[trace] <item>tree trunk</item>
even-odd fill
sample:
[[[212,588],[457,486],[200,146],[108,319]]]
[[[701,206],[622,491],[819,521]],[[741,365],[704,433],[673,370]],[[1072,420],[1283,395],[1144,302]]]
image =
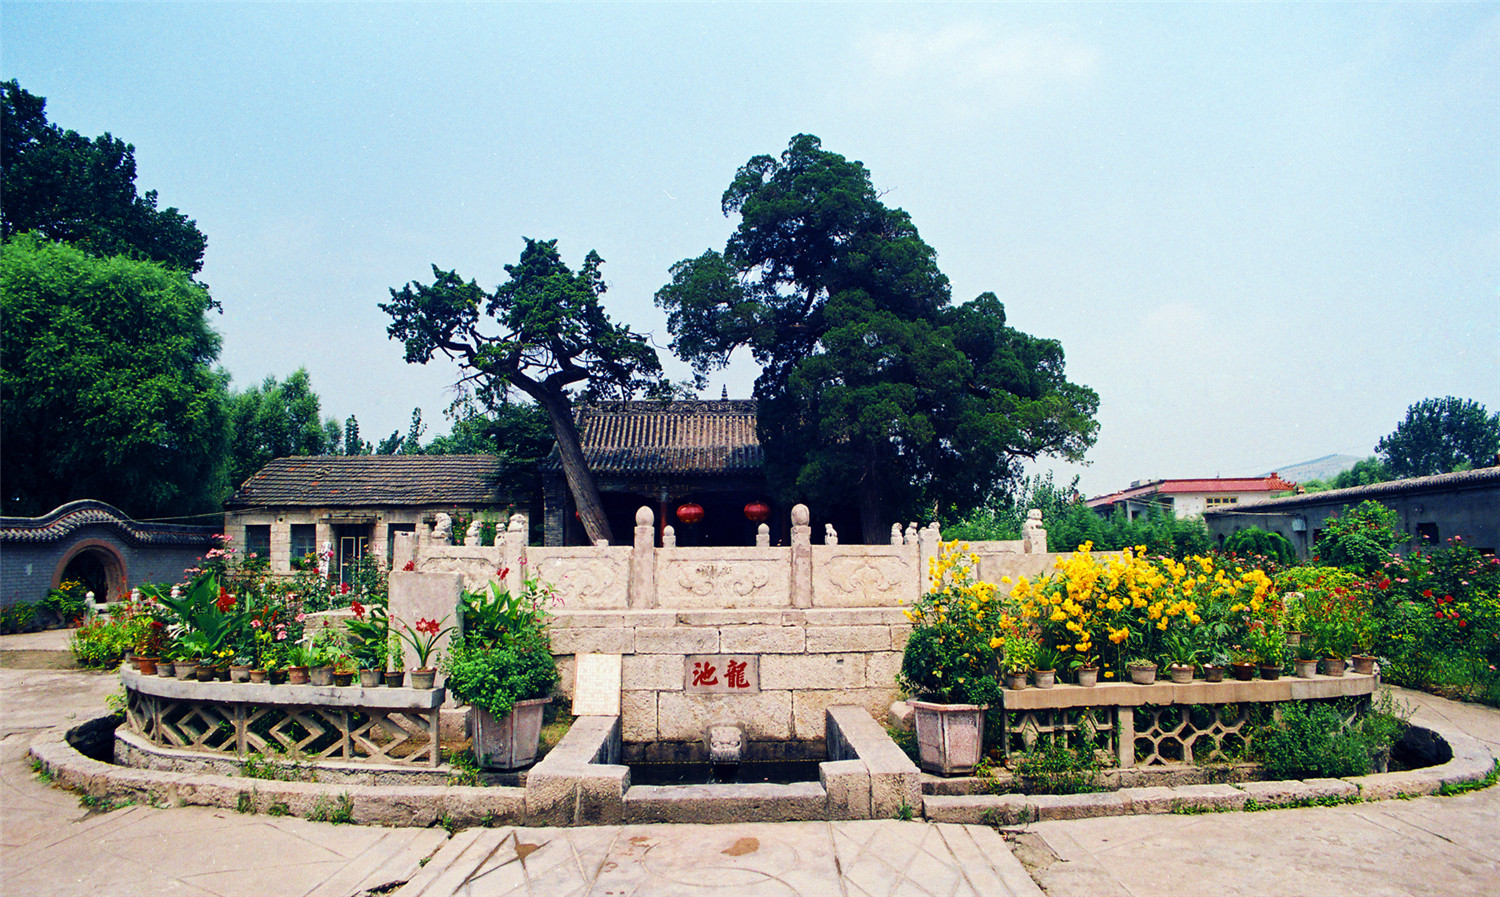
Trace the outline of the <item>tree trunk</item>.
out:
[[[578,509],[579,516],[591,544],[602,539],[612,543],[612,535],[595,479],[585,461],[570,404],[565,397],[542,394],[542,390],[535,391],[527,390],[547,413],[554,432],[565,477]]]

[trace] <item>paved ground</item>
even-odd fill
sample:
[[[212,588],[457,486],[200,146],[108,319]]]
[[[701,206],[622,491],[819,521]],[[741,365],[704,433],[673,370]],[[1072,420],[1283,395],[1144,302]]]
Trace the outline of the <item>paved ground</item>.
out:
[[[1025,859],[1050,897],[1206,894],[1500,895],[1500,787],[1455,798],[1426,798],[1340,807],[1206,815],[1130,817],[1041,823],[1021,829],[1010,846],[989,828],[889,821],[708,826],[666,825],[555,829],[474,829],[449,838],[443,830],[361,828],[196,808],[160,809],[136,805],[103,813],[80,805],[78,797],[37,781],[25,760],[26,745],[42,729],[98,715],[117,684],[112,675],[41,669],[0,669],[0,892],[46,895],[354,895],[401,881],[400,897],[463,895],[846,895],[1035,895],[1040,893],[1011,851]],[[1404,693],[1424,718],[1441,719],[1483,740],[1500,755],[1500,711]]]

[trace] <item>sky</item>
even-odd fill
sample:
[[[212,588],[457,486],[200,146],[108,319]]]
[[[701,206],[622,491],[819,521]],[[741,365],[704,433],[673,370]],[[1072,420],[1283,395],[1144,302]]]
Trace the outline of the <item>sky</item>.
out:
[[[1369,455],[1418,399],[1452,395],[1500,408],[1500,4],[648,3],[0,3],[0,76],[46,99],[49,121],[89,136],[107,132],[134,144],[139,186],[192,217],[209,240],[201,277],[224,310],[212,319],[236,390],[307,367],[327,417],[356,416],[367,441],[406,429],[416,406],[435,437],[460,372],[452,361],[407,366],[378,305],[407,281],[430,282],[433,263],[493,289],[529,238],[552,239],[575,268],[592,248],[605,259],[606,308],[614,319],[653,336],[674,379],[686,378],[654,296],[674,263],[723,246],[735,224],[719,202],[738,167],[757,154],[779,155],[796,133],[818,134],[826,149],[865,163],[886,203],[906,210],[950,279],[955,302],[994,291],[1014,328],[1062,343],[1069,377],[1100,394],[1098,439],[1084,466],[1045,460],[1033,466],[1096,496],[1142,479],[1256,475],[1329,454]],[[758,369],[747,357],[712,375],[706,396],[748,398]]]

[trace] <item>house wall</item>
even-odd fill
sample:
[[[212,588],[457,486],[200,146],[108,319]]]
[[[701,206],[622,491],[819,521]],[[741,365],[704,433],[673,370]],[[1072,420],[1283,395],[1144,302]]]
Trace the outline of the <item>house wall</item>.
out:
[[[1404,552],[1423,544],[1423,531],[1434,532],[1439,543],[1457,535],[1473,547],[1490,554],[1500,548],[1500,481],[1475,487],[1447,487],[1440,483],[1430,489],[1402,489],[1395,483],[1383,494],[1368,487],[1312,495],[1286,500],[1286,504],[1268,501],[1244,510],[1211,512],[1204,517],[1210,533],[1220,543],[1235,532],[1254,526],[1286,536],[1304,561],[1312,555],[1318,535],[1325,529],[1327,519],[1367,499],[1375,500],[1398,513],[1398,529],[1409,538],[1397,549]]]
[[[270,508],[228,511],[225,515],[224,533],[231,538],[231,545],[243,554],[246,544],[246,526],[270,525],[270,568],[273,573],[288,574],[292,572],[291,539],[292,525],[315,525],[315,543],[320,551],[325,544],[334,544],[336,529],[342,515],[364,513],[375,518],[369,529],[368,544],[371,553],[385,561],[392,527],[399,526],[424,527],[423,519],[439,512],[452,513],[456,511],[472,514],[481,513],[488,508],[455,508],[451,505],[429,507],[365,508],[358,509],[317,507],[299,508]]]

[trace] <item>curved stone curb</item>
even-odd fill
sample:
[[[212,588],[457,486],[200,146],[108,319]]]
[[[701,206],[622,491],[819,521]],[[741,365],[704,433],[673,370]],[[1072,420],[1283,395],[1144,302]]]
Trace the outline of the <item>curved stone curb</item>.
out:
[[[1465,733],[1427,721],[1412,728],[1426,729],[1448,744],[1453,757],[1442,765],[1416,770],[1344,778],[1201,785],[1122,788],[1118,791],[1071,795],[925,795],[924,812],[929,821],[973,824],[1018,825],[1030,822],[1108,816],[1231,811],[1245,809],[1247,804],[1256,808],[1300,806],[1321,802],[1355,802],[1414,797],[1438,793],[1443,787],[1482,781],[1494,767],[1495,759],[1483,743]]]

